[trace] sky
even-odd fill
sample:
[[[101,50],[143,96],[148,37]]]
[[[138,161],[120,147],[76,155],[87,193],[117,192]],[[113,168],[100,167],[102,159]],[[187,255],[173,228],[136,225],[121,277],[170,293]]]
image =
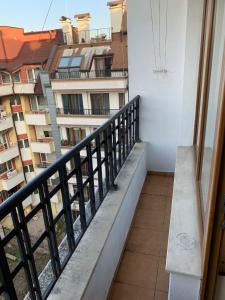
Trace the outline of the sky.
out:
[[[11,26],[20,27],[25,29],[25,31],[37,31],[41,30],[44,23],[45,17],[47,13],[51,0],[0,0],[0,26]],[[76,23],[74,17],[75,14],[81,13],[90,12],[92,18],[90,26],[91,29],[110,27],[110,19],[109,10],[107,6],[108,0],[53,0],[53,3],[44,29],[51,29],[60,28],[59,18],[63,15],[70,17],[74,26]]]

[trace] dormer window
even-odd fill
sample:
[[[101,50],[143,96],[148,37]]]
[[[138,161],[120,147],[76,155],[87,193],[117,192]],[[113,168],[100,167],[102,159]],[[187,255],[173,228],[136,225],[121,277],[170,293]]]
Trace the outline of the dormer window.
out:
[[[71,56],[67,57],[61,57],[58,67],[58,69],[65,69],[72,68],[79,69],[81,65],[83,57],[84,56]]]
[[[11,83],[11,77],[9,73],[5,72],[1,72],[1,75],[2,81],[4,84]]]
[[[18,70],[16,73],[15,71],[12,75],[13,82],[15,82],[16,83],[21,81],[20,78],[20,73]]]

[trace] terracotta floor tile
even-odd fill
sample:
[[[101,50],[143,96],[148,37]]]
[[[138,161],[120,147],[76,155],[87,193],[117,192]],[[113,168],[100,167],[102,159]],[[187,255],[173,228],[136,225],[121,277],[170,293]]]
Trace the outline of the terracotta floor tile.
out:
[[[127,242],[126,249],[130,251],[135,252],[153,255],[157,256],[160,253],[162,246],[161,246],[163,238],[165,234],[159,231],[148,229],[133,227],[131,231]]]
[[[142,194],[140,197],[140,198],[137,209],[142,209],[155,211],[159,210],[161,211],[165,211],[166,209],[167,203],[167,199],[165,196],[157,195]]]
[[[168,292],[169,282],[169,274],[166,272],[165,267],[165,260],[164,258],[160,258],[158,268],[157,281],[156,286],[156,290],[164,292]]]
[[[167,253],[168,237],[168,232],[162,232],[161,235],[160,250],[160,256],[166,257]]]
[[[168,294],[160,291],[156,291],[155,294],[155,298],[153,299],[158,300],[167,300],[168,298]]]
[[[134,219],[133,226],[136,227],[145,228],[149,228],[154,230],[163,231],[164,217],[165,219],[164,212],[162,211],[158,211],[157,213],[153,211],[148,210],[138,209],[136,212]]]
[[[147,288],[151,290],[155,289],[157,273],[158,259],[153,256],[136,253],[125,251],[115,281],[117,282],[135,285],[141,287]]]
[[[116,282],[115,282],[112,287],[111,293],[108,299],[109,300],[154,300],[154,291],[152,291],[149,289],[147,289],[131,285],[124,284]]]
[[[165,195],[165,197],[168,193],[168,179],[167,177],[159,176],[147,176],[142,190],[142,193],[145,193],[157,195]]]

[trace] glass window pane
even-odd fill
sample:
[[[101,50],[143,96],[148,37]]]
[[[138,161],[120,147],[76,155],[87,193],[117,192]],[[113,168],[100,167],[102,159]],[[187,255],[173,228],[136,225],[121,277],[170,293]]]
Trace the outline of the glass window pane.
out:
[[[14,73],[13,72],[12,77],[14,82],[20,82],[20,78],[19,71]]]
[[[21,112],[19,112],[19,117],[20,121],[23,121],[24,119],[23,113]]]
[[[25,148],[28,148],[29,146],[29,142],[27,138],[26,140],[25,138],[24,143]]]
[[[23,140],[19,140],[18,143],[19,148],[24,148]]]
[[[70,57],[62,57],[60,60],[58,67],[61,68],[68,68],[69,67]]]
[[[201,174],[201,186],[202,206],[203,218],[205,215],[207,210],[208,196],[210,181],[213,154],[216,123],[217,114],[217,110],[219,105],[220,95],[220,82],[222,66],[224,46],[225,30],[224,21],[224,12],[225,4],[224,0],[217,0],[215,31],[212,62],[210,84],[209,90],[208,107],[206,122],[205,136],[203,152],[203,160]]]
[[[80,67],[82,60],[82,56],[73,56],[71,61],[70,66],[72,68],[80,68]]]
[[[28,72],[28,78],[30,82],[33,82],[34,80],[34,74],[33,69],[30,69],[26,72]]]
[[[10,83],[11,81],[10,75],[9,74],[5,72],[1,72],[1,75],[3,83]]]

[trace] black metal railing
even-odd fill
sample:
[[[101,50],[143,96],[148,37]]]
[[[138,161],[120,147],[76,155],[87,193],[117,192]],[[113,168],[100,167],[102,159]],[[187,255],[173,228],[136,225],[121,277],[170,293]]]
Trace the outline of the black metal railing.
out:
[[[11,228],[8,227],[6,235],[0,238],[0,294],[12,300],[21,299],[26,295],[30,299],[46,299],[85,232],[109,190],[115,188],[115,179],[135,143],[139,140],[139,95],[125,106],[115,115],[83,140],[67,153],[61,157],[43,172],[0,205],[0,221],[2,225],[12,222]],[[37,194],[38,190],[40,202],[28,212],[24,210],[23,204],[30,195]],[[62,204],[61,209],[55,214],[53,209],[55,198]],[[38,218],[42,220],[42,230],[35,233],[37,225],[31,222],[37,222]],[[9,255],[13,248],[16,261],[10,261]],[[69,181],[75,177],[76,184],[72,191]],[[74,204],[79,202],[79,209],[73,210]],[[17,292],[26,283],[27,289]],[[58,178],[51,187],[52,178]],[[49,259],[45,258],[48,252]],[[44,247],[44,254],[41,252]],[[19,273],[23,272],[23,276]]]
[[[81,108],[77,109],[73,108],[69,108],[63,107],[65,108],[57,108],[57,110],[56,110],[58,115],[86,115],[90,116],[94,115],[103,116],[112,116],[116,114],[119,110],[120,109],[108,109],[102,108],[84,109]]]
[[[54,79],[58,79],[62,80],[67,79],[90,79],[95,78],[93,79],[110,78],[124,78],[128,77],[128,71],[126,70],[96,70],[90,71],[72,70],[68,69],[68,70],[61,71],[57,71],[51,74],[51,78]]]

